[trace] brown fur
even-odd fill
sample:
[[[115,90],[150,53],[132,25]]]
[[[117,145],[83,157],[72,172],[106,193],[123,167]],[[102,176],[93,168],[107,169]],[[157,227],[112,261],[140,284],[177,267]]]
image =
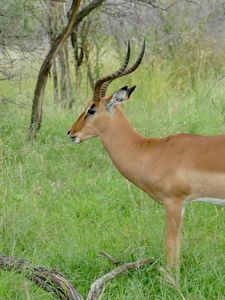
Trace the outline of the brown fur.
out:
[[[70,137],[79,136],[81,141],[94,136],[99,136],[105,148],[113,162],[120,172],[129,180],[144,191],[151,197],[158,202],[164,205],[167,217],[166,234],[167,264],[170,269],[175,266],[178,271],[179,265],[181,234],[183,219],[182,209],[185,202],[204,197],[225,199],[225,136],[202,136],[185,134],[173,135],[163,138],[146,138],[137,133],[130,125],[119,106],[115,106],[112,111],[108,112],[104,107],[111,97],[103,99],[96,104],[96,114],[85,119],[84,112],[71,128]]]

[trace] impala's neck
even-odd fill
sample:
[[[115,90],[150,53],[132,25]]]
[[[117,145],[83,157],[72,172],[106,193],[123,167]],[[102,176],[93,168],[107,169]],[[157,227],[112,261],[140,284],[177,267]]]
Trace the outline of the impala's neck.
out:
[[[115,114],[112,119],[111,123],[99,134],[105,148],[109,154],[112,160],[115,165],[123,175],[133,182],[139,185],[137,181],[140,179],[142,168],[141,168],[143,157],[141,154],[143,147],[145,143],[146,139],[135,131],[131,126],[121,110],[118,108],[116,108]]]

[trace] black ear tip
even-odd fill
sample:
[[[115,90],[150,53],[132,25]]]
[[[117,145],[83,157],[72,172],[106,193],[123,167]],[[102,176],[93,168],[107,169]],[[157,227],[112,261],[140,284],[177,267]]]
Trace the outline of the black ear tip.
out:
[[[128,89],[127,90],[128,95],[129,97],[134,90],[135,90],[136,86],[134,86]]]
[[[122,87],[121,90],[123,90],[127,91],[128,87],[126,86]]]

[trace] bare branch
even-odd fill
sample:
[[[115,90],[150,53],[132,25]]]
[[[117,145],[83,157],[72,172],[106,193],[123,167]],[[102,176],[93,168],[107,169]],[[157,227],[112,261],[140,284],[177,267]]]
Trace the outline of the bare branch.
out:
[[[0,99],[0,102],[5,104],[7,103],[11,103],[19,107],[27,109],[29,109],[31,108],[27,105],[26,104],[17,102],[12,99],[8,97],[4,97]]]
[[[116,268],[108,273],[104,275],[98,279],[92,284],[88,295],[87,300],[96,300],[101,299],[102,294],[105,284],[113,279],[119,275],[128,271],[129,270],[134,269],[138,269],[144,266],[151,264],[153,264],[153,260],[149,259],[145,259],[135,262],[127,263],[120,266]]]
[[[112,264],[117,265],[121,264],[121,261],[118,260],[113,257],[104,251],[102,251],[101,250],[100,255],[108,259]]]
[[[46,291],[51,293],[55,295],[58,299],[65,300],[83,300],[83,299],[70,282],[64,275],[55,271],[49,270],[44,267],[32,267],[32,264],[28,260],[17,259],[13,257],[0,256],[0,269],[8,271],[14,271],[17,273],[21,273],[25,275],[25,277],[34,282],[38,286]]]
[[[57,299],[66,300],[85,300],[73,286],[72,284],[63,274],[53,270],[50,270],[44,267],[36,267],[32,266],[31,262],[21,259],[17,259],[13,257],[0,256],[0,270],[11,271],[22,274],[27,278],[46,291],[54,295]],[[113,279],[119,275],[128,271],[132,269],[138,269],[144,266],[153,264],[155,261],[148,259],[144,259],[136,262],[128,263],[124,264],[118,267],[94,281],[94,283],[92,284],[86,300],[100,300],[102,295],[105,284]],[[109,260],[115,264],[120,263],[111,256],[105,252],[101,252],[102,255],[106,256]]]
[[[152,6],[152,8],[163,11],[167,12],[167,11],[178,3],[179,3],[179,1],[175,1],[171,2],[168,6],[163,6],[156,3],[156,1],[152,0],[135,0],[138,2]],[[197,4],[195,3],[196,2],[189,0],[191,1],[186,0],[186,2],[189,2]]]
[[[94,0],[80,11],[77,14],[76,20],[74,24],[74,28],[87,16],[90,12],[101,5],[105,0]]]

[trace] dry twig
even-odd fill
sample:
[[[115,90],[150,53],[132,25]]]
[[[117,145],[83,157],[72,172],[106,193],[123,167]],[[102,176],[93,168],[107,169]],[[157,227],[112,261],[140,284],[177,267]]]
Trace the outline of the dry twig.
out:
[[[98,279],[92,284],[88,295],[87,300],[97,300],[101,299],[101,298],[105,284],[108,282],[115,278],[115,277],[132,269],[138,269],[144,266],[151,264],[153,264],[153,260],[149,259],[144,259],[139,261],[135,262],[128,263],[121,265],[104,275]],[[107,257],[111,260],[112,257],[107,254]],[[113,257],[113,261],[117,261],[114,259]]]

